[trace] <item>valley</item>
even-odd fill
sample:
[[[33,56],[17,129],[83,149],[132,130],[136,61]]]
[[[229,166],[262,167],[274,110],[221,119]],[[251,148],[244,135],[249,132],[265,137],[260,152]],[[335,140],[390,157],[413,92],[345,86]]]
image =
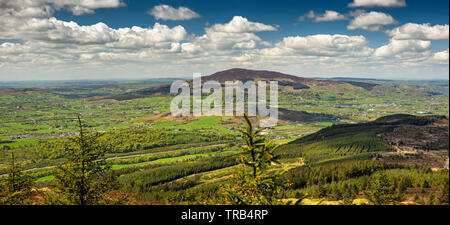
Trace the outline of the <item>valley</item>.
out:
[[[129,196],[133,204],[221,204],[218,194],[222,186],[240,165],[236,160],[241,154],[242,137],[238,129],[244,127],[245,121],[239,117],[175,117],[170,115],[170,103],[174,95],[169,93],[170,85],[175,79],[153,79],[149,80],[22,82],[0,82],[0,108],[3,112],[0,116],[0,169],[7,169],[12,151],[25,170],[37,178],[37,189],[53,190],[54,168],[65,164],[69,139],[77,134],[77,115],[79,115],[89,131],[103,134],[97,141],[109,152],[103,158],[118,177],[119,186],[115,192]],[[206,76],[201,79],[220,81],[275,80],[279,82],[279,124],[267,131],[267,138],[284,145],[277,152],[280,158],[281,165],[274,165],[270,171],[286,171],[285,176],[292,184],[278,195],[280,204],[369,204],[371,182],[376,178],[382,177],[392,182],[392,188],[403,196],[395,204],[443,204],[439,197],[443,185],[448,184],[448,170],[443,169],[448,158],[449,108],[448,81],[419,81],[365,80],[348,78],[316,79],[305,78],[269,71],[259,71],[240,69],[231,69]],[[255,123],[260,118],[254,117],[249,119]],[[36,202],[42,204],[39,195]]]

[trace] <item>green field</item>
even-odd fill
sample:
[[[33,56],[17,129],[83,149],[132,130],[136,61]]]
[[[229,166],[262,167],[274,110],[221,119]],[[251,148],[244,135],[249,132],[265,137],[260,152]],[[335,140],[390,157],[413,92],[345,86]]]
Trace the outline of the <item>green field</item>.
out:
[[[68,138],[76,134],[76,115],[80,115],[90,132],[104,133],[99,143],[110,151],[104,158],[119,177],[120,191],[135,194],[135,201],[170,204],[202,204],[217,197],[218,189],[234,171],[240,153],[241,137],[237,129],[243,126],[241,118],[209,117],[175,118],[168,116],[170,102],[173,96],[147,88],[169,82],[166,80],[148,80],[150,81],[84,82],[23,83],[0,83],[0,108],[3,112],[0,116],[0,170],[8,166],[10,153],[14,152],[17,158],[27,171],[37,177],[39,186],[52,187],[53,169],[64,164],[67,154]],[[433,82],[382,81],[370,90],[347,83],[329,86],[312,86],[308,89],[294,90],[280,88],[279,107],[290,111],[268,133],[268,138],[275,139],[277,143],[290,143],[278,151],[283,165],[274,167],[274,171],[284,169],[289,171],[287,175],[294,185],[283,192],[282,200],[288,202],[306,193],[311,196],[302,203],[307,204],[338,204],[346,195],[343,190],[354,190],[354,199],[364,202],[363,190],[372,177],[386,174],[392,180],[399,179],[408,182],[405,187],[411,189],[422,187],[425,181],[430,185],[424,189],[426,193],[434,191],[443,181],[448,172],[432,172],[430,168],[371,161],[378,155],[396,151],[394,147],[378,134],[390,132],[398,126],[389,115],[398,114],[423,115],[440,115],[448,118],[448,80],[445,84]],[[290,118],[294,113],[302,116]]]

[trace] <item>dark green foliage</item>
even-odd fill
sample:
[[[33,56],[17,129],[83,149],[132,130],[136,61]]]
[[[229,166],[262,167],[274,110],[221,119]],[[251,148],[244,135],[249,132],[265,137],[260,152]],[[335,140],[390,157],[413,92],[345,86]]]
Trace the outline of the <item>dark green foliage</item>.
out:
[[[393,147],[378,135],[389,132],[401,125],[426,125],[445,118],[440,116],[431,116],[419,117],[408,115],[399,114],[383,117],[372,122],[357,124],[345,124],[335,125],[323,129],[315,133],[296,140],[281,148],[280,151],[286,157],[295,157],[302,156],[307,164],[323,162],[329,160],[344,160],[356,156],[370,158],[375,156],[380,152],[392,151]]]
[[[389,164],[376,161],[364,160],[366,161],[349,161],[343,162],[323,163],[311,166],[303,166],[289,170],[286,176],[292,182],[292,186],[286,191],[287,196],[293,198],[299,192],[306,193],[315,198],[326,198],[330,200],[341,200],[341,204],[352,204],[353,200],[359,196],[363,195],[370,186],[374,179],[380,176],[386,176],[394,188],[396,197],[400,197],[407,192],[408,188],[420,188],[424,183],[428,183],[431,187],[440,185],[448,179],[448,171],[440,171],[434,172],[429,169],[420,167],[394,164]]]
[[[429,205],[434,205],[435,203],[434,204],[435,200],[435,195],[432,193],[431,193],[428,198],[427,202],[424,204]]]
[[[245,166],[238,169],[230,179],[228,183],[224,187],[226,203],[236,205],[271,205],[276,203],[278,195],[282,189],[288,186],[288,182],[284,179],[283,175],[285,171],[269,173],[267,171],[273,163],[280,163],[276,160],[280,157],[274,155],[274,153],[280,145],[274,144],[274,140],[266,142],[265,135],[260,133],[267,128],[254,129],[247,115],[243,115],[247,124],[246,129],[241,131],[244,143],[241,147],[244,153],[240,158],[240,163]]]
[[[160,93],[161,94],[166,94],[170,93],[170,85],[158,85],[160,86],[146,88],[124,93],[117,95],[107,97],[107,98],[114,99],[120,101],[130,100],[132,99],[143,98],[148,97],[154,94]]]
[[[161,131],[150,129],[126,129],[122,130],[109,132],[99,139],[105,148],[109,148],[111,153],[123,153],[147,150],[159,147],[175,145],[178,144],[208,143],[226,140],[232,140],[234,137],[227,135],[220,136],[208,133],[191,132],[187,131],[181,131],[176,133],[167,131]]]
[[[102,136],[99,133],[89,134],[84,130],[84,126],[81,121],[80,117],[78,117],[79,129],[79,135],[74,137],[69,138],[72,144],[67,146],[67,150],[66,164],[58,167],[55,172],[55,179],[57,192],[63,196],[59,203],[64,204],[88,205],[103,204],[107,204],[108,200],[105,194],[113,189],[115,182],[115,178],[113,174],[109,172],[110,168],[103,158],[108,151],[100,145],[98,139]]]
[[[367,198],[372,204],[379,205],[394,204],[402,201],[405,197],[403,192],[398,189],[393,181],[388,178],[386,174],[382,173],[376,175],[371,178],[367,187],[364,193]]]
[[[427,180],[423,180],[425,181],[422,183],[422,188],[430,188],[431,187],[428,181]]]
[[[183,150],[169,151],[163,151],[159,153],[153,153],[155,154],[133,157],[122,158],[116,159],[110,159],[107,163],[112,165],[117,164],[123,165],[128,164],[156,161],[162,159],[169,159],[175,157],[179,157],[188,155],[205,154],[209,154],[218,153],[227,149],[227,146],[223,145],[219,145],[217,146],[209,146],[205,147],[191,148]]]
[[[296,189],[300,189],[309,186],[317,185],[321,182],[325,183],[338,182],[361,177],[365,176],[369,176],[378,171],[380,171],[397,168],[405,168],[401,165],[387,164],[374,161],[357,161],[355,162],[333,163],[328,163],[312,167],[303,166],[291,170],[286,174],[287,178],[294,184],[290,188]]]
[[[174,132],[169,130],[159,129],[153,129],[139,127],[131,129],[110,130],[104,133],[98,140],[100,145],[109,149],[108,155],[119,153],[130,153],[140,152],[144,153],[169,150],[173,147],[177,147],[183,145],[184,148],[197,147],[206,143],[211,145],[218,144],[235,140],[235,136],[228,134],[219,134],[211,132],[181,131]],[[28,168],[35,167],[44,167],[52,165],[60,165],[64,163],[64,159],[67,155],[66,147],[67,149],[68,139],[65,137],[56,139],[52,139],[44,141],[40,140],[33,144],[18,148],[14,150],[19,157],[28,163],[23,166]],[[0,149],[8,150],[10,146],[4,145]],[[4,157],[0,157],[0,164],[3,161]]]
[[[4,177],[0,177],[0,205],[25,205],[32,204],[32,201],[30,199],[32,193],[32,189],[35,182],[35,178],[24,171],[21,165],[17,163],[14,153],[12,151],[10,165],[4,171],[6,175]]]
[[[131,173],[120,176],[119,180],[125,190],[134,192],[139,193],[146,192],[150,191],[152,186],[160,184],[167,182],[190,175],[222,168],[231,166],[236,164],[235,157],[217,157],[203,160],[196,163],[184,162],[185,163],[170,164],[159,166],[157,167]]]
[[[202,185],[198,187],[192,188],[186,190],[175,192],[168,192],[167,201],[169,203],[191,202],[195,204],[212,204],[217,201],[221,196],[218,194],[220,191],[219,185],[215,184],[205,184],[207,185]]]
[[[289,86],[293,87],[294,90],[309,89],[310,89],[310,87],[301,83],[298,83],[286,81],[279,81],[278,84],[280,86]]]
[[[378,84],[371,83],[367,83],[354,81],[345,81],[343,82],[348,83],[352,85],[360,87],[368,91],[370,91],[376,86],[378,86]]]
[[[289,110],[284,108],[280,108],[278,109],[279,113],[279,119],[288,121],[297,122],[311,122],[332,121],[336,121],[338,117],[329,114],[321,113],[311,113],[304,111],[299,111]]]
[[[421,202],[421,200],[418,194],[415,194],[413,200],[414,202],[420,204]]]
[[[341,197],[343,206],[344,205],[352,205],[354,200],[358,195],[358,190],[354,185],[353,187],[345,183],[343,186],[342,192],[340,197]],[[338,196],[336,196],[336,199],[339,199]]]
[[[372,153],[388,151],[392,150],[391,146],[381,138],[376,135],[386,129],[385,127],[375,126],[371,124],[362,124],[360,125],[336,125],[323,129],[318,132],[290,143],[286,147],[281,148],[281,152],[289,155],[295,152],[301,152],[303,157],[306,161],[306,163],[315,163],[329,159],[343,158],[355,155],[360,155],[366,153]]]
[[[441,204],[445,204],[448,205],[449,203],[449,183],[448,176],[446,182],[441,185],[440,188],[438,199]]]
[[[433,116],[435,115],[427,116],[416,116],[405,114],[393,114],[395,115],[391,115],[379,118],[373,122],[372,123],[376,124],[395,125],[399,125],[404,124],[422,126],[434,123],[434,122],[445,119],[447,117],[443,116]]]

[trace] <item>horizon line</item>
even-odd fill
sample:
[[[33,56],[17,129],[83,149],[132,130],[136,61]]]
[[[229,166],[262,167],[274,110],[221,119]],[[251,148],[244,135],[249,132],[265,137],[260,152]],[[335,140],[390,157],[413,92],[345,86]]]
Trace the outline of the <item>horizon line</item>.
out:
[[[175,80],[179,79],[183,80],[188,79],[192,79],[192,77],[187,76],[185,77],[142,77],[120,78],[90,78],[58,79],[41,79],[5,80],[0,79],[0,83],[23,82],[68,82],[73,81],[71,82],[78,81],[141,81],[159,79]],[[322,79],[326,80],[337,79],[361,79],[377,81],[449,81],[449,77],[445,78],[433,78],[417,79],[413,78],[409,79],[401,78],[381,78],[359,77],[354,77],[348,76],[350,77],[340,76],[333,77],[319,76],[310,76],[312,77],[305,76],[301,76],[291,75],[293,76],[312,79]],[[202,75],[203,78],[210,75]]]

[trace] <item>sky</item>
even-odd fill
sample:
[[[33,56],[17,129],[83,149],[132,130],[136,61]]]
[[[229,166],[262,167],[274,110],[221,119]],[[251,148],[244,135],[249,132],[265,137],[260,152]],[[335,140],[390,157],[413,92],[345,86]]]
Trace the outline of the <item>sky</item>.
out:
[[[209,74],[231,68],[241,68],[277,71],[304,77],[354,77],[388,79],[449,79],[449,0],[281,0],[273,1],[251,0],[94,0],[0,0],[0,81],[25,80],[119,79],[141,79],[167,77],[188,77],[195,73]]]

